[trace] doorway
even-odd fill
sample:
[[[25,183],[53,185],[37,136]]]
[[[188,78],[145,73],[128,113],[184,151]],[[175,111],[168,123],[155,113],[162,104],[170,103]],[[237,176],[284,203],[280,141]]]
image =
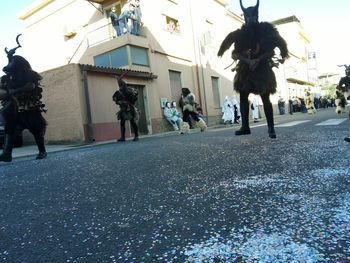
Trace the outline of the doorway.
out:
[[[129,87],[135,88],[138,92],[138,98],[135,104],[135,105],[139,112],[139,124],[138,122],[139,128],[139,134],[142,135],[148,134],[147,119],[146,115],[145,102],[145,93],[144,95],[145,86],[141,85],[136,85],[128,84]]]

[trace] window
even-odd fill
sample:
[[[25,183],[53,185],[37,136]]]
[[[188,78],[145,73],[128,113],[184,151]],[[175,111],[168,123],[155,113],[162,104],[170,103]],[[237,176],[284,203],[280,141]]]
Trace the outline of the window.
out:
[[[110,67],[119,67],[128,65],[128,55],[127,46],[126,46],[110,51],[111,63]]]
[[[220,99],[219,82],[219,78],[217,77],[211,77],[212,87],[213,96],[214,108],[218,109],[219,107],[220,109]]]
[[[131,65],[132,64],[134,65],[149,66],[149,62],[147,50],[146,48],[137,47],[133,46],[126,45],[126,46],[121,47],[102,54],[98,55],[94,57],[94,63],[96,66],[109,67],[114,67],[114,68]],[[129,59],[130,56],[130,61]]]
[[[168,16],[165,16],[166,22],[166,27],[167,31],[171,32],[172,33],[180,33],[180,25],[178,20]]]
[[[149,66],[148,55],[147,53],[147,49],[133,46],[130,46],[131,60],[133,65]]]
[[[109,66],[111,64],[110,59],[110,57],[108,53],[103,53],[105,54],[102,54],[98,56],[94,57],[94,64],[97,66]]]
[[[181,95],[182,82],[181,84],[181,72],[170,70],[169,71],[170,86],[171,92],[171,101],[173,100],[177,102],[177,104],[180,99]]]

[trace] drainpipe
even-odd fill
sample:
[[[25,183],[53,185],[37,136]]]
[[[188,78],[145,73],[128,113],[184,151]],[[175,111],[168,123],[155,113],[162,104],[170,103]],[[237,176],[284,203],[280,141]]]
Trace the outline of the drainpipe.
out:
[[[86,111],[87,121],[86,132],[87,132],[85,140],[87,141],[85,142],[91,142],[95,141],[93,131],[92,118],[90,101],[89,94],[88,82],[87,75],[87,70],[84,65],[83,68],[83,84],[85,95]]]
[[[201,84],[199,68],[198,63],[202,68],[202,77],[204,97],[204,104],[205,116],[208,121],[208,111],[206,98],[205,89],[204,69],[203,69],[200,57],[201,56],[200,51],[199,44],[200,46],[199,40],[196,41],[194,24],[193,20],[192,7],[192,0],[190,0],[189,3],[189,9],[191,21],[193,43],[195,56],[196,72],[197,81],[198,85],[198,93],[200,101],[199,102],[201,106],[203,105],[201,91]],[[197,53],[198,50],[199,56]]]

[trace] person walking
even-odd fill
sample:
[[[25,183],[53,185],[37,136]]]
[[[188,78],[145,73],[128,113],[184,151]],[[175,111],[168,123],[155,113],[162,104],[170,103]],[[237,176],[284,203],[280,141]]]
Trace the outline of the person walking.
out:
[[[118,142],[125,142],[125,134],[126,130],[125,125],[125,121],[129,120],[134,132],[134,137],[133,141],[139,141],[138,134],[138,126],[137,124],[139,119],[139,115],[138,110],[135,105],[137,98],[138,94],[136,89],[127,86],[127,85],[122,79],[123,75],[118,78],[118,82],[119,90],[116,91],[113,96],[113,99],[117,105],[119,105],[120,109],[117,113],[117,119],[120,120],[120,126],[121,136],[118,140]]]
[[[254,123],[259,122],[259,106],[258,101],[256,97],[254,97],[252,102],[251,104],[252,116]]]
[[[240,4],[244,15],[245,22],[241,28],[229,33],[223,41],[217,54],[220,58],[234,43],[234,47],[231,58],[239,62],[235,68],[236,73],[234,79],[234,89],[240,93],[240,102],[242,118],[242,127],[234,133],[237,135],[247,135],[252,133],[249,127],[249,106],[248,97],[250,93],[260,95],[263,105],[268,127],[268,134],[270,138],[277,138],[274,127],[273,108],[270,99],[270,95],[275,93],[277,85],[276,78],[272,68],[280,63],[284,63],[284,61],[288,56],[288,50],[286,42],[280,35],[278,31],[273,24],[266,22],[258,22],[258,15],[259,1],[253,6],[245,8],[240,0]],[[280,58],[273,60],[276,48],[280,49]]]
[[[35,159],[44,159],[47,155],[44,138],[47,125],[46,119],[42,116],[42,112],[46,112],[45,106],[42,102],[42,88],[41,84],[42,76],[31,68],[30,63],[23,57],[15,54],[17,48],[21,47],[18,40],[19,34],[16,39],[18,46],[10,50],[5,49],[8,59],[8,64],[3,69],[6,75],[1,77],[0,86],[0,98],[2,106],[1,113],[5,120],[5,140],[2,154],[0,156],[0,162],[11,162],[14,138],[17,129],[21,132],[26,128],[33,135],[39,152]]]
[[[241,116],[239,102],[237,101],[237,97],[234,95],[231,100],[232,106],[233,104],[234,118],[234,122],[232,123],[237,124],[241,121],[240,120]]]
[[[282,96],[279,96],[278,102],[278,106],[280,115],[284,115],[285,113],[285,102]]]
[[[224,122],[224,124],[233,124],[234,122],[234,116],[233,107],[230,100],[229,101],[228,96],[225,96],[224,101],[222,108],[222,112],[223,114],[222,118]]]

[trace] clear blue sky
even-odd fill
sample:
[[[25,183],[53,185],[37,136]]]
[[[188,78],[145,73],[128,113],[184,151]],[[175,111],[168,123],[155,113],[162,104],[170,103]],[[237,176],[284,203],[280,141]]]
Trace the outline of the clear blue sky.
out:
[[[338,70],[343,74],[344,68],[339,69],[336,64],[350,64],[350,39],[349,26],[350,0],[260,0],[260,21],[270,21],[289,16],[294,15],[298,18],[305,29],[310,35],[312,39],[312,45],[317,53],[318,64],[320,72],[326,72]],[[18,13],[36,0],[16,0],[11,1],[3,1],[1,6],[2,10],[0,18],[0,30],[1,34],[0,49],[0,69],[7,63],[6,55],[3,51],[5,47],[11,48],[15,46],[15,39],[16,35],[23,32],[23,21],[17,18]],[[231,9],[240,15],[241,12],[239,0],[230,0]],[[255,5],[257,0],[242,0],[245,7]],[[22,53],[19,48],[18,54]]]
[[[1,36],[0,45],[0,70],[7,64],[7,59],[5,51],[4,53],[4,48],[7,47],[10,49],[16,46],[16,42],[15,39],[18,34],[23,33],[23,21],[17,18],[18,13],[19,13],[30,4],[35,2],[35,0],[14,0],[10,1],[1,1],[0,29]],[[18,54],[20,54],[20,49],[18,49]],[[1,71],[0,75],[2,75]]]

